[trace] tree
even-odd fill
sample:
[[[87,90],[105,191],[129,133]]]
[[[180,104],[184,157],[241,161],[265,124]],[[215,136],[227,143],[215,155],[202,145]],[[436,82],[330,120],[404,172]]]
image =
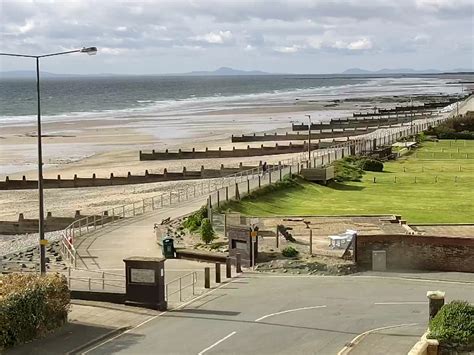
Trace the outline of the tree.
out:
[[[213,229],[212,225],[209,219],[205,217],[202,221],[201,226],[201,237],[202,241],[208,244],[213,241],[216,237],[215,238],[215,233]]]

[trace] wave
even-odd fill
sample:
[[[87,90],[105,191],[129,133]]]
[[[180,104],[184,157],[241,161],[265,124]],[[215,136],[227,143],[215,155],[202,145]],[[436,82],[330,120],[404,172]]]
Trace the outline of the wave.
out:
[[[420,93],[420,85],[425,87],[424,92],[432,91],[438,93],[442,90],[446,91],[446,80],[442,79],[390,78],[373,78],[361,83],[350,83],[341,85],[271,90],[266,92],[225,96],[218,92],[210,96],[201,97],[193,95],[185,99],[171,100],[136,100],[138,106],[121,109],[94,110],[86,112],[72,112],[54,115],[46,115],[41,118],[46,122],[67,121],[81,119],[112,119],[117,120],[140,116],[145,118],[149,116],[153,117],[170,115],[189,114],[200,112],[210,112],[233,107],[252,107],[263,104],[289,104],[294,103],[296,99],[341,99],[353,97],[388,95],[405,94],[409,91]],[[36,120],[36,115],[25,115],[23,116],[0,116],[0,122],[4,124],[27,125]]]

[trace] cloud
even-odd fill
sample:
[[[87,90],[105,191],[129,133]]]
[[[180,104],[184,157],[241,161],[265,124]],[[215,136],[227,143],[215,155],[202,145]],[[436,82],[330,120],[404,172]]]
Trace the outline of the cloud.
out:
[[[212,44],[222,44],[231,40],[233,36],[232,35],[231,31],[219,31],[217,32],[210,32],[204,35],[194,37],[195,39],[199,41],[203,41]]]
[[[35,54],[94,45],[99,48],[99,55],[95,59],[94,69],[74,66],[72,60],[58,60],[58,70],[73,72],[79,70],[111,71],[100,59],[115,56],[116,70],[125,72],[135,70],[147,72],[166,71],[176,72],[223,66],[236,66],[244,62],[250,70],[256,67],[269,71],[293,71],[295,67],[307,73],[315,67],[351,67],[356,54],[361,66],[369,67],[376,56],[379,63],[394,58],[403,66],[414,66],[418,63],[427,63],[436,67],[468,67],[472,65],[472,0],[216,0],[144,0],[122,1],[86,0],[39,0],[33,1],[1,0],[0,19],[0,35],[3,51]],[[454,52],[449,56],[432,56],[447,44]],[[13,70],[20,64],[1,59],[2,68]],[[169,64],[157,67],[155,58],[159,58],[162,64],[166,57]],[[139,59],[143,63],[130,67],[131,62],[136,64]]]
[[[302,47],[295,45],[291,45],[293,46],[288,46],[278,47],[274,48],[275,51],[281,53],[295,53],[299,51]]]

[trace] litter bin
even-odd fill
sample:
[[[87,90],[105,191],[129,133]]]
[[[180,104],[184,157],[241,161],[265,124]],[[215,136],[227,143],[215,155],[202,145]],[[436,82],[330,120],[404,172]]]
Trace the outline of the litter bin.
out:
[[[162,252],[164,257],[167,258],[174,258],[175,256],[174,239],[170,237],[167,237],[163,239],[162,244]]]

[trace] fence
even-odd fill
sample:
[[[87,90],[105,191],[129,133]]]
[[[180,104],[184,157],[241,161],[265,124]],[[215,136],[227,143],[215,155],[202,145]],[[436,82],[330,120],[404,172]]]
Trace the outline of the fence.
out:
[[[104,224],[102,220],[103,216],[109,216],[112,225],[117,221],[156,210],[185,203],[199,198],[208,197],[208,201],[211,206],[219,206],[221,202],[248,194],[252,191],[266,185],[282,180],[285,175],[299,172],[302,166],[307,166],[319,167],[348,155],[359,154],[375,150],[381,146],[392,144],[398,139],[415,134],[427,129],[429,125],[436,125],[446,120],[447,116],[421,119],[413,121],[410,126],[400,126],[381,129],[361,137],[340,143],[324,149],[313,150],[309,160],[307,152],[297,153],[290,159],[281,161],[278,165],[270,166],[265,172],[261,166],[245,171],[219,178],[193,182],[177,190],[170,190],[157,196],[121,206],[112,208],[104,212],[100,218],[96,216],[82,218],[74,222],[64,229],[61,244],[62,255],[73,265],[77,264],[77,251],[74,246],[75,236],[82,236],[99,228],[103,228]]]

